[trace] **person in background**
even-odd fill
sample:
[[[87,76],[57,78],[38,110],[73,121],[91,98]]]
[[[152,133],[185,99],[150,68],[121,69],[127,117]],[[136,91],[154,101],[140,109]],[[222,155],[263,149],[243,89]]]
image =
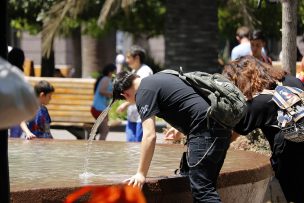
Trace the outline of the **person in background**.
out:
[[[122,72],[115,77],[113,95],[114,99],[124,99],[131,103],[136,103],[140,115],[143,122],[143,136],[141,146],[141,155],[138,169],[135,175],[125,181],[130,185],[142,187],[145,182],[151,162],[153,157],[156,141],[155,117],[157,116],[164,119],[173,127],[185,135],[187,135],[187,146],[188,148],[187,157],[189,169],[189,177],[193,202],[210,202],[217,203],[221,202],[220,196],[216,190],[216,182],[225,159],[227,151],[229,147],[231,134],[230,130],[226,129],[210,117],[207,120],[207,112],[210,107],[207,100],[197,93],[193,87],[187,84],[177,76],[160,72],[145,78],[141,78],[134,73]],[[178,132],[169,132],[176,136]]]
[[[120,48],[117,52],[117,53],[116,57],[115,62],[117,69],[117,73],[121,72],[122,70],[123,72],[123,68],[125,63],[125,55],[124,57],[123,53],[121,49]]]
[[[259,60],[265,63],[272,65],[272,61],[271,58],[266,55],[267,54],[263,52],[263,49],[266,43],[266,39],[262,31],[260,30],[255,30],[250,33],[250,42],[252,54],[250,54]]]
[[[9,47],[8,50],[8,62],[20,69],[23,73],[24,72],[24,68],[23,67],[25,59],[25,55],[22,49],[15,47]],[[30,131],[27,126],[25,122],[23,120],[20,125],[14,126],[10,128],[10,137],[16,138],[20,138],[22,135],[24,131],[25,133],[25,137],[28,139],[35,137]]]
[[[55,68],[54,71],[54,77],[64,78],[65,77],[61,72],[59,68]]]
[[[17,67],[23,72],[23,67],[25,59],[24,51],[21,49],[16,47],[12,47],[8,50],[10,50],[8,53],[8,61],[13,65]]]
[[[296,43],[297,41],[297,54],[298,52],[297,56],[298,54],[297,60],[301,62],[301,65],[300,70],[304,71],[304,33],[301,35],[297,36]]]
[[[109,103],[109,101],[112,97],[112,92],[113,88],[112,81],[112,76],[116,71],[116,66],[113,64],[109,64],[104,67],[104,68],[101,75],[96,81],[94,87],[94,98],[93,103],[91,107],[91,113],[94,118],[97,119],[100,114],[106,109]],[[109,131],[108,120],[108,114],[98,128],[99,136],[99,140],[105,140]]]
[[[38,138],[47,138],[51,139],[53,138],[50,131],[50,127],[51,119],[46,106],[50,102],[52,95],[55,90],[53,86],[48,82],[44,80],[42,80],[35,84],[34,89],[39,101],[40,105],[40,106],[35,116],[32,120],[28,121],[27,125],[29,130],[34,136],[35,137],[26,137],[27,139]]]
[[[250,43],[249,38],[250,30],[248,27],[244,26],[240,27],[239,27],[236,32],[236,38],[239,43],[239,45],[238,45],[232,49],[231,56],[231,60],[235,60],[235,59],[240,57],[243,56],[250,55],[251,53]]]
[[[127,101],[123,103],[117,108],[117,112],[119,113],[124,112],[127,108],[127,115],[126,136],[126,140],[129,142],[141,142],[143,134],[143,130],[141,120],[139,115],[135,104],[132,104]],[[132,74],[133,73],[137,75],[141,78],[144,78],[149,76],[153,74],[153,73],[152,69],[148,66],[144,64],[144,59],[145,61],[146,54],[144,49],[136,45],[133,45],[127,53],[126,57],[126,61],[128,65],[132,70]]]
[[[276,177],[278,179],[287,202],[299,203],[304,201],[304,164],[302,164],[304,149],[304,142],[292,142],[285,139],[280,131],[277,119],[279,108],[272,99],[272,94],[260,93],[264,90],[274,90],[279,80],[284,86],[296,87],[304,91],[303,85],[299,79],[286,73],[283,69],[277,67],[273,67],[265,63],[261,62],[252,56],[246,56],[229,63],[225,66],[222,74],[230,80],[240,89],[247,99],[247,112],[238,124],[234,128],[234,134],[246,135],[256,129],[260,128],[268,141],[272,151],[272,155],[270,161]]]

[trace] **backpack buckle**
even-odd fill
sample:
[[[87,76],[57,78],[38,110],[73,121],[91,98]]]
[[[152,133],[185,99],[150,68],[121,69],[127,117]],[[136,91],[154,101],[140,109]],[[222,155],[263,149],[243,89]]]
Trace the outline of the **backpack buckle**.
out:
[[[180,75],[184,76],[183,75],[183,69],[180,65],[179,71],[178,71]]]

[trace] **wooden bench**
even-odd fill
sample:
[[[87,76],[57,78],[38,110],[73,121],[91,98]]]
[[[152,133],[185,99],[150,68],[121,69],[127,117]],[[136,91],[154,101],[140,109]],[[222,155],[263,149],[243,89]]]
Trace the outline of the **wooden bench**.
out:
[[[41,80],[45,80],[49,82],[54,86],[55,90],[53,94],[50,102],[47,106],[52,121],[51,128],[66,129],[74,135],[79,139],[86,139],[95,121],[95,120],[91,114],[90,111],[94,96],[94,87],[95,79],[66,78],[39,77],[26,77],[30,84],[34,85],[36,83]]]

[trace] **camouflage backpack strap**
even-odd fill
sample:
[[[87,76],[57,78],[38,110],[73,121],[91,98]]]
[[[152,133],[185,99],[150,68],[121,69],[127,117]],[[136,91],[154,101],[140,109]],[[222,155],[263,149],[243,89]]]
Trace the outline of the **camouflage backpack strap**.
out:
[[[186,82],[190,85],[192,85],[188,82],[187,82],[186,77],[185,77],[181,66],[179,70],[180,71],[178,71],[171,69],[166,69],[159,72],[169,74],[177,76],[182,79],[185,81],[183,82]]]

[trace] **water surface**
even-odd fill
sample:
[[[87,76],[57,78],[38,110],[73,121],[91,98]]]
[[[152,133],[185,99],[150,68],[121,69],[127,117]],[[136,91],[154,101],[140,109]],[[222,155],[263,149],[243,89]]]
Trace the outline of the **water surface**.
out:
[[[31,140],[9,139],[9,153],[10,175],[11,190],[32,189],[38,188],[65,187],[77,186],[87,184],[102,184],[119,183],[123,180],[135,174],[137,169],[140,155],[140,143],[135,143],[100,141],[93,141],[90,153],[88,168],[87,172],[95,175],[86,180],[80,178],[79,175],[84,173],[84,162],[86,154],[87,141]],[[151,167],[148,176],[155,177],[174,174],[174,170],[178,167],[180,158],[183,148],[181,145],[157,145]]]

